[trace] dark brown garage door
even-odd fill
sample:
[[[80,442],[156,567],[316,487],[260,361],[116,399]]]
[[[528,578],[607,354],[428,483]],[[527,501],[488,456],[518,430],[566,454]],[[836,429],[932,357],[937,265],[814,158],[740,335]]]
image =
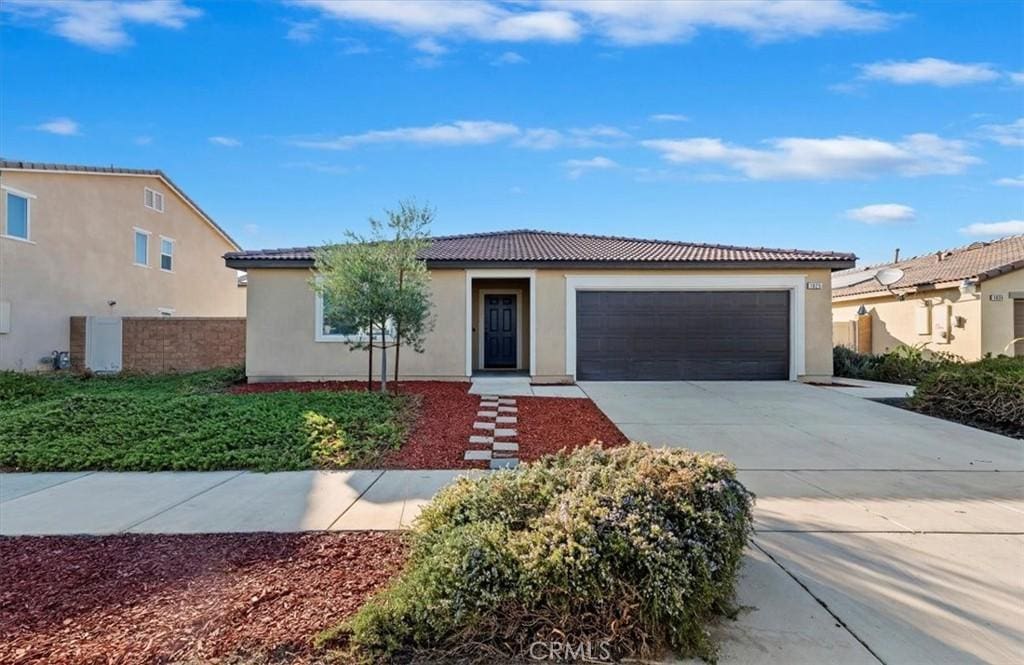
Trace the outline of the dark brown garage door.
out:
[[[601,292],[577,291],[577,379],[582,380],[784,380],[789,378],[789,291],[721,292]]]

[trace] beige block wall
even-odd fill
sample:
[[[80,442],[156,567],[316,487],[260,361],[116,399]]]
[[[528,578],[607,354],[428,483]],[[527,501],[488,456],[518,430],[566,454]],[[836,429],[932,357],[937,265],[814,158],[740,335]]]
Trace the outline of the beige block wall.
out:
[[[11,333],[0,334],[0,369],[32,370],[42,368],[38,359],[54,350],[69,350],[69,317],[93,315],[156,316],[160,307],[173,308],[177,316],[244,316],[246,291],[237,287],[235,270],[226,268],[221,256],[235,248],[157,178],[2,171],[0,183],[36,196],[31,200],[30,243],[0,237],[0,301],[11,302]],[[150,268],[134,267],[134,226],[150,231]],[[175,239],[173,273],[159,270],[159,235]],[[144,187],[162,192],[166,200],[163,214],[143,207]],[[0,196],[0,225],[6,221],[6,196]]]
[[[253,269],[248,272],[248,280],[246,368],[250,381],[366,379],[368,367],[368,351],[352,349],[342,342],[315,342],[315,294],[308,283],[312,272],[305,269]],[[436,270],[431,273],[432,297],[435,328],[427,337],[423,355],[405,346],[401,351],[400,377],[406,379],[465,380],[465,273],[461,270]],[[388,356],[389,377],[393,376],[394,353],[391,349]],[[379,377],[379,351],[375,351],[374,374]]]
[[[1014,303],[1009,294],[1024,294],[1024,268],[983,282],[980,286],[981,306],[983,324],[981,345],[982,353],[1013,355],[1015,354],[1013,345],[1007,346],[1014,337],[1013,315]],[[1002,300],[992,301],[990,295],[1002,295]]]
[[[247,372],[253,381],[280,380],[364,379],[367,372],[366,351],[352,351],[342,342],[315,342],[315,296],[308,283],[311,272],[303,269],[256,269],[249,271],[247,349]],[[535,380],[549,382],[567,380],[565,363],[566,341],[565,299],[566,294],[565,276],[692,275],[744,276],[799,275],[823,284],[822,290],[805,290],[805,378],[819,380],[832,376],[831,340],[830,273],[827,269],[762,271],[751,270],[667,271],[592,270],[579,271],[541,270],[536,271],[536,357]],[[465,320],[466,313],[465,270],[435,270],[431,273],[436,328],[427,340],[425,354],[416,354],[405,348],[402,352],[402,378],[465,379]],[[528,344],[524,344],[524,362],[529,358]],[[527,319],[522,330],[527,336],[530,327]]]
[[[981,356],[983,326],[981,301],[977,295],[962,295],[958,289],[944,289],[921,294],[908,294],[904,300],[900,301],[891,296],[860,299],[835,303],[832,308],[833,321],[856,321],[858,308],[863,305],[869,310],[872,320],[872,353],[883,353],[902,345],[913,346],[924,344],[927,350],[955,354],[967,360],[976,360]],[[952,305],[952,317],[962,317],[963,327],[953,326],[950,343],[940,343],[935,335],[918,335],[916,312],[924,301],[931,303],[935,312],[937,306]]]

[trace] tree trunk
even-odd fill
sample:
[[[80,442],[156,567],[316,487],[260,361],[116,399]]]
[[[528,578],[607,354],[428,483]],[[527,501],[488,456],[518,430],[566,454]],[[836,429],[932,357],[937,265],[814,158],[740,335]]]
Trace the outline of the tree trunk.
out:
[[[381,380],[380,391],[383,393],[387,392],[387,362],[386,353],[387,349],[386,336],[386,323],[381,326]]]
[[[396,327],[395,342],[395,356],[394,381],[397,383],[399,379],[399,359],[401,344],[401,320],[395,322]],[[399,268],[398,284],[400,295],[403,287],[404,275],[404,268]]]
[[[368,369],[367,392],[372,392],[372,385],[374,368],[373,361],[373,327],[371,323],[369,330],[369,360]]]

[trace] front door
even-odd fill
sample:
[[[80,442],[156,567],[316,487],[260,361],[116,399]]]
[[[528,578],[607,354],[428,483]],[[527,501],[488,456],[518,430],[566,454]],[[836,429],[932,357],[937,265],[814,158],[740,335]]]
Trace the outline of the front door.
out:
[[[484,294],[484,368],[515,368],[517,364],[517,324],[516,315],[517,303],[515,294]]]

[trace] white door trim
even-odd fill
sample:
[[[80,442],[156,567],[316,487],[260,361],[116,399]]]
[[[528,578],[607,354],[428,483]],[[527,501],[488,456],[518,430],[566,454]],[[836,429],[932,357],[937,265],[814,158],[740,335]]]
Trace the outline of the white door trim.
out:
[[[516,363],[515,370],[523,370],[522,347],[522,310],[523,290],[510,288],[498,289],[479,289],[478,294],[478,300],[477,307],[479,316],[477,325],[478,351],[477,365],[481,369],[486,369],[484,361],[485,354],[484,341],[485,337],[484,332],[485,321],[484,312],[484,295],[516,295],[517,336]]]
[[[785,290],[790,292],[790,380],[796,380],[805,373],[805,299],[806,279],[805,275],[753,275],[731,276],[686,275],[576,276],[566,274],[566,373],[576,380],[576,291],[744,291],[763,290],[778,291]]]
[[[473,298],[472,287],[474,279],[529,279],[529,310],[530,314],[529,337],[529,362],[528,371],[531,376],[535,375],[536,361],[536,269],[466,269],[465,277],[465,375],[471,378],[473,370],[473,355],[472,350],[473,328]]]

